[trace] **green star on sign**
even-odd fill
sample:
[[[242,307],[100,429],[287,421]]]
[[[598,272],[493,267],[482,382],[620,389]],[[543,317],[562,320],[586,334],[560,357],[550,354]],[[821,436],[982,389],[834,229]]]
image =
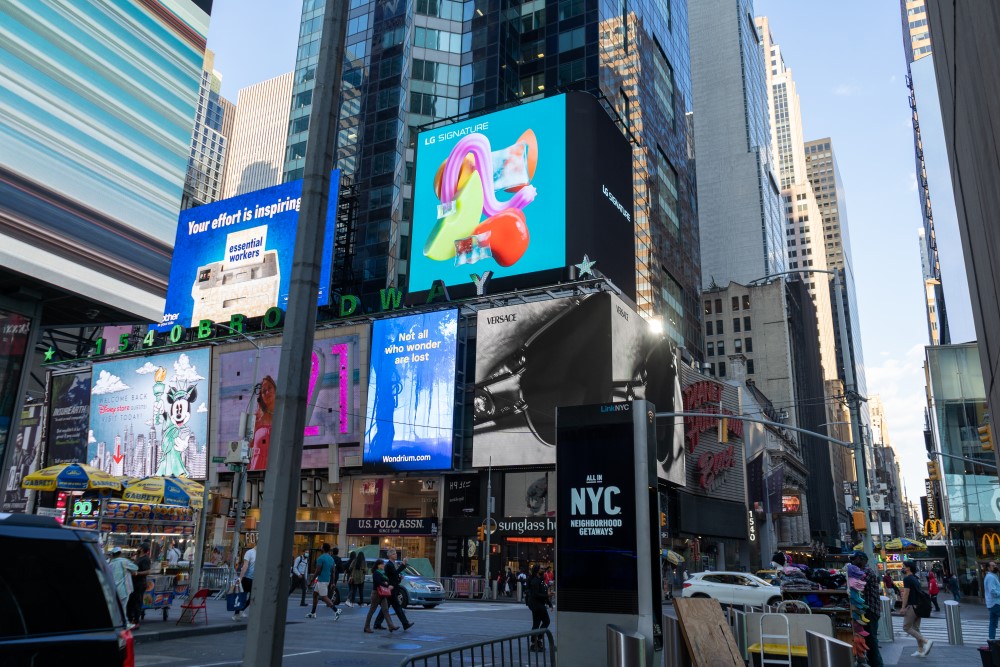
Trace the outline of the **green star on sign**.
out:
[[[47,362],[52,361],[52,358],[56,350],[51,346],[44,354],[44,361]]]
[[[579,270],[580,277],[587,275],[594,276],[593,267],[597,262],[590,260],[587,254],[585,254],[582,262],[574,266]]]

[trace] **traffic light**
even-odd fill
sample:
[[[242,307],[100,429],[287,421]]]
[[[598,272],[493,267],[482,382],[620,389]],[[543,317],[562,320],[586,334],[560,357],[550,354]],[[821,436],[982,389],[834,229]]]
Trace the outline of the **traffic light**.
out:
[[[485,540],[485,530],[484,526],[480,525],[482,526],[477,527],[477,537],[478,541],[482,541],[481,542]]]
[[[852,514],[854,531],[862,532],[867,530],[867,522],[865,512],[861,511],[854,511]]]
[[[665,527],[667,524],[666,512],[660,512],[660,523],[661,527]]]
[[[938,462],[934,461],[930,461],[927,463],[928,477],[930,481],[940,481],[941,479],[939,466]]]
[[[992,437],[992,433],[991,424],[988,423],[978,428],[979,439],[982,444],[983,451],[994,451],[994,445]]]
[[[718,441],[720,444],[728,442],[728,418],[725,417],[718,420]]]

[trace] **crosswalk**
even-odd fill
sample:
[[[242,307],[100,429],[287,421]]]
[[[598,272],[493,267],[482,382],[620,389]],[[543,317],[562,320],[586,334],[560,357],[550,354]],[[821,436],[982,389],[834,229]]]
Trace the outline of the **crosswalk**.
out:
[[[986,644],[988,633],[988,620],[971,619],[960,622],[965,646],[978,646]],[[920,633],[926,638],[947,643],[948,637],[946,620],[943,615],[929,618],[921,619]],[[909,638],[903,631],[903,617],[893,617],[893,625],[896,639]]]

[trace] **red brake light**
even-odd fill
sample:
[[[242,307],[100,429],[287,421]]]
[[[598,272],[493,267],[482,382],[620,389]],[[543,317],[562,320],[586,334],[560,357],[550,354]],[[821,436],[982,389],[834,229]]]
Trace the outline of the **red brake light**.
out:
[[[691,586],[692,584],[689,582],[685,582],[684,584],[683,582],[682,588],[687,588]]]
[[[120,654],[122,659],[121,663],[122,667],[135,667],[134,643],[134,639],[130,630],[127,629],[119,633],[119,642]]]

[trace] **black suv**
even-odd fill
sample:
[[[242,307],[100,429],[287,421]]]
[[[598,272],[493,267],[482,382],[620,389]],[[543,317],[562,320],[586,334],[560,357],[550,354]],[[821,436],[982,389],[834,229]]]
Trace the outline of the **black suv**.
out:
[[[115,591],[112,577],[103,558],[94,532],[62,527],[53,518],[20,514],[0,514],[0,662],[4,666],[119,665],[129,667],[134,666],[134,646],[132,634],[127,628]]]

